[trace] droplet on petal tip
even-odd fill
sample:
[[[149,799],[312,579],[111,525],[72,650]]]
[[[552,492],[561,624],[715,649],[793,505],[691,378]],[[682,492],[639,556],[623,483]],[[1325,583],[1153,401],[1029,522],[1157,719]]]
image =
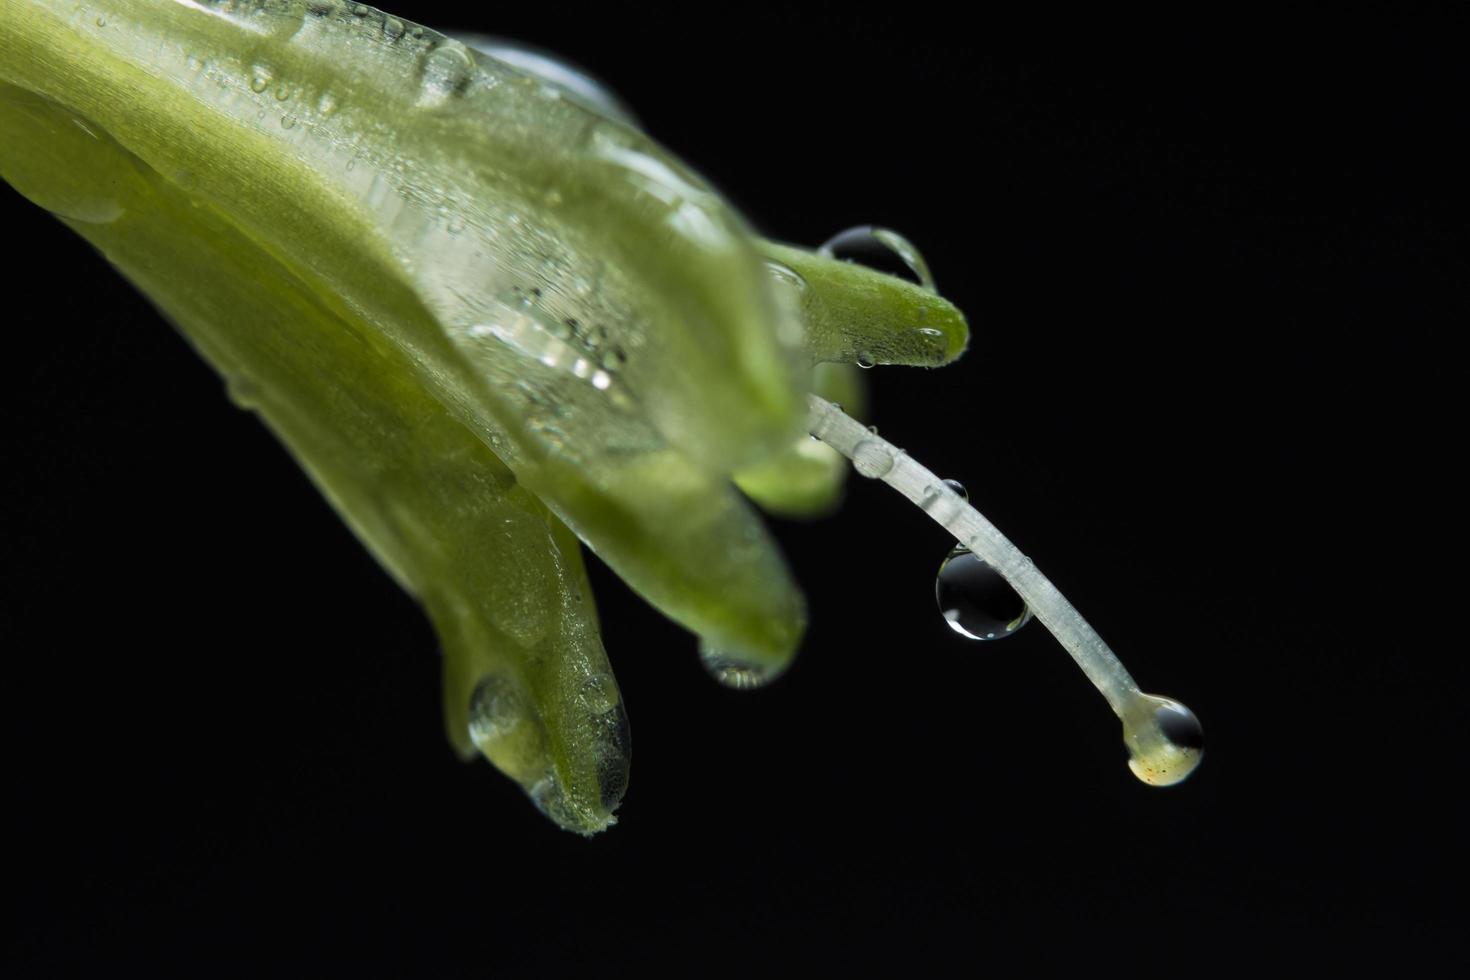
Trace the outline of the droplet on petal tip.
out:
[[[819,249],[819,253],[830,258],[856,263],[910,282],[930,292],[937,292],[935,283],[926,261],[916,246],[902,235],[889,229],[871,225],[859,225],[844,230],[826,241]]]

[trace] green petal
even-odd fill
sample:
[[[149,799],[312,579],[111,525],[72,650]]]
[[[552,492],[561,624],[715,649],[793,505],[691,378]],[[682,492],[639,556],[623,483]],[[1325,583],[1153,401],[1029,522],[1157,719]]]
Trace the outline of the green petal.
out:
[[[598,637],[596,618],[575,539],[482,443],[419,386],[403,355],[359,322],[329,309],[290,269],[232,228],[214,209],[198,205],[111,140],[97,135],[68,111],[34,96],[0,84],[0,171],[25,194],[55,212],[96,246],[172,318],[229,383],[234,399],[260,413],[371,550],[429,610],[444,646],[450,736],[463,748],[470,744],[469,704],[476,689],[492,678],[507,693],[500,728],[517,727],[518,749],[483,737],[482,749],[564,827],[588,833],[607,826],[627,779],[627,731],[617,691]]]
[[[338,4],[275,2],[201,6],[112,0],[101,17],[78,17],[69,3],[22,4],[0,27],[0,77],[58,102],[196,205],[212,207],[242,240],[274,257],[327,307],[400,353],[419,386],[469,429],[640,593],[711,642],[769,664],[789,659],[803,630],[802,603],[770,539],[728,481],[728,472],[788,446],[803,423],[799,313],[784,303],[742,222],[717,196],[643,135],[549,93],[545,86],[442,36]]]
[[[763,241],[760,247],[767,258],[797,274],[807,354],[814,361],[884,364],[936,367],[952,362],[964,352],[970,336],[964,315],[947,300],[920,286],[860,265],[824,256],[814,251]]]
[[[735,479],[737,486],[761,507],[780,516],[808,519],[828,514],[840,506],[843,486],[850,467],[846,459],[830,447],[803,434],[785,451],[760,464],[737,473]],[[812,389],[815,394],[842,406],[847,413],[858,419],[866,418],[866,385],[858,368],[851,364],[819,363],[813,367]]]

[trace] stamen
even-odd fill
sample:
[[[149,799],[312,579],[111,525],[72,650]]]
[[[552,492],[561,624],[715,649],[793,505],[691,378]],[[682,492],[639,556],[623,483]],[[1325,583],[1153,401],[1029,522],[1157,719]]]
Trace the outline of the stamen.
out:
[[[825,400],[811,394],[809,433],[850,459],[858,473],[887,483],[923,510],[967,548],[1001,574],[1028,606],[1035,618],[1056,637],[1123,722],[1125,739],[1131,754],[1130,766],[1139,778],[1153,785],[1168,785],[1182,780],[1198,763],[1203,751],[1198,721],[1182,704],[1142,693],[1124,665],[1078,611],[1011,541],[943,480],[896,447]],[[1189,733],[1176,738],[1170,733],[1190,729]]]

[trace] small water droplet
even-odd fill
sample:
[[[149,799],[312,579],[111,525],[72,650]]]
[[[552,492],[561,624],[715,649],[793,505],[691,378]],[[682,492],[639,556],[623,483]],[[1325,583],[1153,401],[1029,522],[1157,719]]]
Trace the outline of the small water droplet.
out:
[[[820,247],[819,252],[825,256],[859,264],[913,283],[931,292],[935,292],[935,284],[926,262],[917,248],[903,236],[889,229],[868,225],[848,228],[834,236]]]
[[[592,350],[596,350],[602,346],[607,340],[608,333],[605,327],[601,325],[594,325],[587,332],[583,338],[583,342],[588,349]]]
[[[936,599],[944,619],[955,632],[970,639],[993,640],[1010,636],[1030,621],[1032,615],[1028,606],[997,570],[963,546],[956,546],[941,564],[936,581]]]
[[[881,443],[870,440],[861,440],[854,449],[852,460],[854,469],[862,476],[879,480],[892,470],[894,463],[892,455]]]
[[[765,264],[772,277],[778,282],[797,293],[803,292],[809,288],[807,281],[797,272],[785,264],[768,258]]]
[[[251,412],[259,407],[262,392],[260,386],[250,379],[243,376],[233,376],[226,379],[226,389],[229,400],[237,407]]]
[[[867,370],[873,368],[875,364],[871,357],[865,354],[861,354],[857,356],[856,365],[861,369]]]
[[[367,17],[371,11],[368,5],[358,4],[353,7],[352,12],[354,16],[361,18]]]
[[[292,94],[292,88],[289,83],[283,81],[276,86],[273,93],[274,97],[277,101],[286,101],[290,99]]]
[[[105,27],[107,24],[107,20],[105,16],[98,15],[95,20],[96,26],[101,27]]]
[[[1177,701],[1156,695],[1138,694],[1130,708],[1124,712],[1124,740],[1129,752],[1129,768],[1140,780],[1151,785],[1162,786],[1177,784],[1191,774],[1202,760],[1204,745],[1202,725],[1192,711]]]
[[[430,103],[441,102],[464,91],[469,84],[475,70],[475,63],[467,48],[457,41],[446,39],[426,54],[423,61],[421,80],[423,99]]]
[[[288,130],[294,128],[297,122],[297,117],[288,114],[281,117],[281,123],[282,127]]]
[[[617,684],[613,676],[606,672],[597,672],[588,676],[582,686],[582,694],[586,701],[589,710],[592,714],[601,715],[610,711],[619,703],[620,697]]]
[[[731,655],[701,641],[699,651],[702,664],[707,672],[724,686],[737,690],[750,690],[764,686],[780,675],[781,671]]]
[[[600,361],[601,368],[610,373],[616,373],[625,365],[627,358],[625,353],[621,348],[614,346],[603,352]]]
[[[402,37],[407,29],[404,22],[394,17],[390,16],[385,18],[383,25],[384,34],[391,40],[396,40]]]
[[[270,84],[272,77],[271,73],[266,69],[257,66],[253,71],[250,83],[251,90],[257,93],[263,93]]]
[[[318,113],[324,118],[332,116],[339,109],[339,104],[335,96],[329,92],[324,92],[320,97],[317,104]]]
[[[945,486],[964,500],[968,501],[969,498],[967,490],[963,484],[956,480],[946,478],[943,482]]]
[[[941,329],[930,327],[917,328],[917,332],[925,337],[936,338],[942,338],[944,335]]]

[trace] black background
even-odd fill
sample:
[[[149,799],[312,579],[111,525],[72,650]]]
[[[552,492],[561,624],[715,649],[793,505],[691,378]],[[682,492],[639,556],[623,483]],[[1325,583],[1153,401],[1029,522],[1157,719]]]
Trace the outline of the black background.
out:
[[[157,315],[77,238],[6,188],[0,194],[7,261],[5,555],[6,889],[23,909],[6,924],[5,960],[30,975],[135,963],[208,971],[440,976],[775,967],[977,972],[1011,961],[1191,973],[1228,962],[1426,957],[1447,947],[1457,921],[1461,713],[1449,678],[1464,644],[1419,634],[1455,615],[1395,584],[1413,569],[1428,480],[1414,472],[1422,397],[1453,383],[1454,363],[1426,346],[1464,323],[1444,307],[1464,279],[1445,190],[1462,174],[1452,154],[1465,127],[1461,26],[1411,22],[1152,21],[1018,26],[931,13],[726,9],[698,21],[623,9],[594,14],[404,2],[394,11],[431,24],[495,31],[559,50],[607,79],[662,142],[713,180],[767,235],[811,244],[858,222],[896,227],[922,246],[943,292],[969,313],[975,339],[963,362],[940,371],[873,370],[874,422],[920,461],[967,484],[973,501],[1040,564],[1110,641],[1146,689],[1185,700],[1206,724],[1208,757],[1191,782],[1163,792],[1128,774],[1116,719],[1041,627],[991,647],[964,643],[937,616],[931,585],[946,539],[885,487],[854,479],[843,512],[817,524],[776,524],[815,620],[798,665],[765,692],[726,692],[702,674],[690,639],[593,562],[606,639],[633,723],[636,762],[618,827],[591,841],[557,831],[489,766],[458,764],[442,739],[435,640],[418,608],[377,568],[255,417],[232,408],[219,382]]]

